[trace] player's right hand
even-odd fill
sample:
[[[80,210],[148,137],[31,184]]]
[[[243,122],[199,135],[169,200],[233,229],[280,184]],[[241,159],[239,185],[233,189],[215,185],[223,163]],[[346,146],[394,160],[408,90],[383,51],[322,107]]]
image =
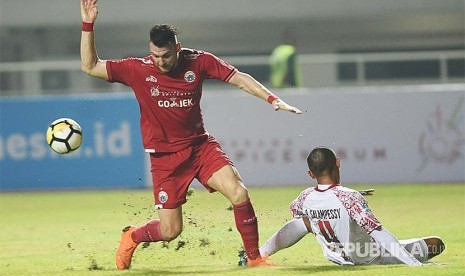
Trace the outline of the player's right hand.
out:
[[[283,100],[278,98],[272,102],[272,105],[275,111],[282,110],[289,111],[296,114],[301,114],[302,112],[297,108],[288,104],[284,101]]]
[[[81,0],[81,13],[82,21],[88,23],[92,23],[96,20],[98,12],[97,0]]]

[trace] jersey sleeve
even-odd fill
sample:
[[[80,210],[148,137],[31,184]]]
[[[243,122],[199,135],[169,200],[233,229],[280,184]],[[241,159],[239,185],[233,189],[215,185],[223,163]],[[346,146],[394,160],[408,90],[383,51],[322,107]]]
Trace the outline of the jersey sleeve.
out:
[[[382,225],[370,209],[366,200],[360,193],[356,191],[346,192],[338,191],[340,192],[335,194],[337,195],[344,206],[348,213],[350,218],[354,220],[365,232],[369,234],[373,231],[378,228]]]
[[[135,59],[129,58],[128,59],[114,60],[110,60],[106,62],[106,66],[108,77],[108,82],[118,82],[130,86],[133,80],[134,75]]]
[[[205,52],[203,56],[204,60],[203,64],[203,68],[205,73],[205,77],[208,79],[218,79],[224,82],[228,82],[230,79],[237,71],[235,67],[223,60],[210,53]]]
[[[294,218],[299,218],[303,216],[304,214],[303,208],[304,202],[307,197],[309,194],[313,189],[314,188],[307,188],[306,190],[302,191],[298,197],[291,203],[290,208],[291,213]]]

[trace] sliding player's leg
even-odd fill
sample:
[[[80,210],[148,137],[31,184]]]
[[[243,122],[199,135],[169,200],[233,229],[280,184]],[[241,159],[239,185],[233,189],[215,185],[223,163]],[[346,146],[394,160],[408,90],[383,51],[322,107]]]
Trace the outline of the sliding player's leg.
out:
[[[425,237],[423,238],[417,238],[405,240],[399,240],[399,243],[420,262],[424,263],[434,257],[440,254],[445,250],[445,246],[441,239],[437,237]],[[381,264],[398,264],[402,262],[397,259],[389,254],[382,254],[379,259],[376,260],[376,263]]]
[[[295,218],[287,222],[260,247],[260,254],[263,256],[270,256],[281,250],[289,247],[293,245],[302,239],[306,235],[311,231],[310,225],[307,229],[306,223],[303,218]],[[307,220],[308,222],[308,217],[305,217]]]
[[[419,261],[423,263],[427,261],[428,257],[428,249],[427,245],[423,239],[419,238],[415,238],[413,239],[403,240],[399,240],[399,243],[411,254]],[[375,258],[370,264],[402,264],[403,262],[398,259],[389,252],[385,251],[380,247],[375,247],[380,250],[379,253],[379,257]]]
[[[445,246],[441,239],[435,236],[429,237],[424,237],[416,239],[402,240],[398,240],[402,245],[408,251],[418,260],[423,263],[440,254],[445,250]]]
[[[442,238],[440,238],[436,236],[432,236],[430,237],[424,237],[422,238],[427,245],[428,249],[428,260],[442,253],[445,249],[445,245],[441,239]]]

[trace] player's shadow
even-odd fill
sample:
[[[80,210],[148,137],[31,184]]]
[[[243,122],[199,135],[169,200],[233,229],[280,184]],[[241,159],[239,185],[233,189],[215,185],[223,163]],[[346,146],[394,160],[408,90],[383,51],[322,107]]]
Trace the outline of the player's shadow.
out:
[[[363,271],[367,269],[363,266],[349,266],[327,265],[322,265],[318,266],[276,266],[272,267],[269,271],[270,275],[277,274],[281,275],[306,274],[323,272],[338,271],[342,273],[347,270],[348,271]],[[205,269],[206,270],[186,271],[180,271],[175,269],[171,270],[143,269],[138,271],[134,270],[131,271],[131,275],[197,275],[195,274],[204,275],[219,275],[223,273],[228,273],[233,272],[242,273],[246,272],[247,268],[232,267],[219,270],[216,268],[211,270]],[[281,273],[286,272],[283,274]]]
[[[317,265],[315,266],[287,266],[285,267],[286,271],[291,272],[291,271],[296,273],[297,274],[303,273],[305,274],[322,272],[339,271],[344,274],[344,271],[361,271],[366,270],[366,266],[350,266],[328,265]]]
[[[223,269],[219,270],[215,268],[216,269],[208,270],[184,271],[175,270],[165,270],[147,269],[136,271],[132,270],[130,275],[194,275],[198,274],[203,275],[213,274],[214,275],[218,275],[222,273],[227,273],[231,272],[238,271],[238,268]]]

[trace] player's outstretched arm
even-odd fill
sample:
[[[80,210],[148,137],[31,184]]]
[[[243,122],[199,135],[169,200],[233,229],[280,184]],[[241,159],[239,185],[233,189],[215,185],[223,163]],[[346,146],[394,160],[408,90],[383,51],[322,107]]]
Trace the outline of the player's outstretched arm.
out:
[[[82,28],[80,49],[81,61],[81,70],[87,74],[96,77],[108,80],[108,77],[106,69],[106,62],[101,60],[98,58],[94,40],[94,36],[93,25],[97,18],[98,10],[97,4],[97,0],[81,0],[81,6]]]
[[[301,114],[302,112],[297,108],[288,104],[284,101],[272,93],[263,85],[248,74],[238,71],[233,75],[229,81],[232,84],[250,94],[260,98],[271,103],[273,107],[276,111],[281,110],[289,111],[296,114]]]
[[[303,238],[309,232],[302,218],[298,218],[290,221],[285,224],[271,237],[259,248],[261,256],[265,257],[270,256],[275,253],[281,250],[289,247],[293,245]]]

